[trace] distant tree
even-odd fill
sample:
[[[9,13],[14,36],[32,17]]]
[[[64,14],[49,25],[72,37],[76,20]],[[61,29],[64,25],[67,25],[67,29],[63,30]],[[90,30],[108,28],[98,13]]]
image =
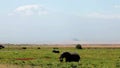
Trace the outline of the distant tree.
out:
[[[82,45],[81,44],[77,44],[76,47],[78,49],[82,49]]]

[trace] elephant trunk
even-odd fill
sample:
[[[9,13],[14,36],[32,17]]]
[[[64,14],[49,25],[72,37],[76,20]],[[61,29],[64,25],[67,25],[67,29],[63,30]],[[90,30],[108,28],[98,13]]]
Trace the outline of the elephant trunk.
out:
[[[63,62],[63,57],[61,57],[59,58],[60,62]]]

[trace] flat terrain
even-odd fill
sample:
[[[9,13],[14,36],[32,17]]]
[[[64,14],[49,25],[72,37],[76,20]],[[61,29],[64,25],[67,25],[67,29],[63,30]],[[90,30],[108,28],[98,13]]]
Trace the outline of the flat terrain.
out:
[[[75,46],[76,46],[75,44],[69,45],[62,44],[48,45],[49,44],[40,45],[30,44],[32,45],[25,44],[21,44],[17,45],[13,44],[4,44],[5,48],[4,49],[0,49],[0,68],[120,68],[120,45],[118,44],[82,44],[82,48],[84,49],[76,49]],[[67,63],[64,61],[65,62],[60,62],[59,59],[60,55],[65,51],[72,52],[76,52],[80,55],[81,59],[79,63],[77,62],[73,62]],[[61,51],[59,52],[61,53],[54,53],[51,51],[55,48],[59,48],[57,50]]]

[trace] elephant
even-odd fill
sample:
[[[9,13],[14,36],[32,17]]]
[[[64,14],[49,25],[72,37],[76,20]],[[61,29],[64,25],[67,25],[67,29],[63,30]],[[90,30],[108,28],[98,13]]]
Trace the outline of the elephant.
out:
[[[62,61],[63,63],[63,58],[65,58],[65,61],[68,62],[79,62],[80,61],[80,57],[79,54],[76,53],[64,52],[60,55],[59,59],[61,63]]]
[[[4,46],[0,44],[0,49],[2,48],[6,48]]]

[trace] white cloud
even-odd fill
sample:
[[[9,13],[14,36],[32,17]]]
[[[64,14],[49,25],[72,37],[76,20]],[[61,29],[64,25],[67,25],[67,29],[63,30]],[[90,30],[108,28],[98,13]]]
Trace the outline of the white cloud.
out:
[[[93,13],[87,14],[86,17],[91,18],[92,18],[105,19],[120,19],[120,15],[118,14],[119,15],[111,14],[104,14],[95,12]]]
[[[15,9],[15,11],[22,11],[34,9],[38,9],[39,7],[39,5],[24,5],[26,6],[21,6]]]
[[[48,11],[45,9],[46,8],[40,5],[25,5],[23,6],[18,7],[14,10],[13,11],[13,12],[7,15],[18,15],[25,16],[38,15],[43,15],[48,14]]]

